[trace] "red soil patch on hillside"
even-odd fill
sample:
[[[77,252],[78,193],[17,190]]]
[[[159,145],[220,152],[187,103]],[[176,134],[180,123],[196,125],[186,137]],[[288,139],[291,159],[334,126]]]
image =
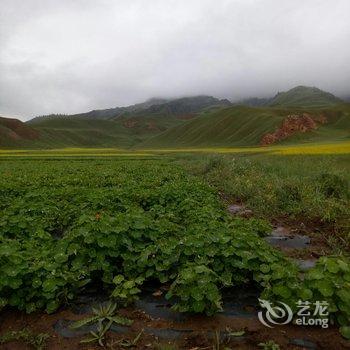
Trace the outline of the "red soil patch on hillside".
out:
[[[154,131],[161,131],[161,128],[158,127],[154,121],[151,121],[146,124],[147,130]]]
[[[123,122],[123,126],[127,128],[139,128],[143,127],[145,130],[150,131],[161,131],[162,129],[153,121],[146,122],[145,125],[142,125],[139,120],[132,119],[128,119]]]
[[[123,126],[127,128],[134,128],[138,125],[137,121],[132,119],[127,119],[129,120],[125,120],[123,123]]]
[[[263,146],[273,144],[277,142],[285,139],[299,132],[304,133],[309,132],[317,128],[319,124],[323,124],[327,123],[327,118],[323,115],[312,115],[308,113],[304,113],[299,115],[289,115],[283,120],[282,124],[275,132],[266,134],[262,138],[260,144]]]
[[[13,140],[25,139],[29,140],[33,140],[38,138],[40,133],[36,130],[28,126],[24,123],[17,119],[7,118],[0,117],[0,126],[4,127],[2,134],[7,137]]]

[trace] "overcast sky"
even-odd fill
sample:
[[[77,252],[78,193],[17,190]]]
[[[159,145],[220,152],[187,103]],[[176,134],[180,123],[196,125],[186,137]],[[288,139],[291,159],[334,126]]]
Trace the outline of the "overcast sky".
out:
[[[18,116],[24,121],[31,116],[52,113],[72,113],[136,103],[151,97],[169,97],[189,95],[206,94],[233,99],[254,96],[269,96],[297,85],[316,86],[339,95],[350,95],[350,0],[119,0],[0,0],[0,114]]]

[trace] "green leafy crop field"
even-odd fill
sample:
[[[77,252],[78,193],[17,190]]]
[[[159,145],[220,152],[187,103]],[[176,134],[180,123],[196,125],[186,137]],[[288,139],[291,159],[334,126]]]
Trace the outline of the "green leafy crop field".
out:
[[[90,284],[96,284],[108,291],[112,298],[126,304],[135,300],[146,282],[168,284],[167,298],[174,300],[177,311],[213,314],[221,309],[223,291],[238,286],[255,285],[265,299],[285,301],[292,305],[298,300],[325,300],[329,302],[332,317],[341,327],[350,323],[350,261],[343,256],[321,258],[315,266],[301,277],[299,268],[282,253],[268,245],[262,238],[271,228],[266,220],[254,218],[249,219],[230,216],[219,198],[216,186],[211,186],[205,178],[192,174],[171,157],[145,160],[119,158],[86,159],[2,159],[0,165],[0,301],[1,307],[11,306],[29,313],[40,309],[50,313],[69,301]]]

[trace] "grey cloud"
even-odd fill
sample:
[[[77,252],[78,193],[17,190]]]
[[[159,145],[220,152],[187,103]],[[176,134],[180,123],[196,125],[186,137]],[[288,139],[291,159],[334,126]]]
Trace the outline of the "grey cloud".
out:
[[[35,115],[57,112],[62,113],[72,113],[134,103],[153,96],[167,97],[200,94],[211,94],[219,97],[235,99],[251,96],[267,96],[300,84],[317,86],[339,95],[350,95],[350,59],[350,23],[348,19],[350,4],[349,0],[297,0],[291,1],[269,0],[117,0],[0,0],[0,114],[20,116],[23,120]]]

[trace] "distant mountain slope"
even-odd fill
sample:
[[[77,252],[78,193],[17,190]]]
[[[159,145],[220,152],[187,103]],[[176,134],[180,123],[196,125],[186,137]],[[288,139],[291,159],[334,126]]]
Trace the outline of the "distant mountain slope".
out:
[[[301,107],[323,107],[341,103],[342,101],[331,93],[323,91],[315,87],[298,86],[286,92],[281,92],[276,95],[272,100],[266,104],[270,106]]]
[[[35,147],[98,147],[121,147],[125,148],[130,147],[171,127],[179,124],[184,121],[171,117],[158,117],[150,118],[146,116],[138,120],[122,117],[116,120],[94,119],[63,117],[51,119],[45,119],[39,122],[34,123],[35,129],[40,132],[40,139],[31,144]]]
[[[40,132],[40,138],[34,142],[25,144],[29,147],[70,147],[74,146],[81,147],[130,147],[135,145],[172,127],[182,124],[185,120],[193,118],[205,110],[215,109],[230,105],[230,101],[222,100],[209,96],[196,96],[176,99],[170,101],[168,100],[152,99],[140,104],[131,106],[91,112],[67,116],[65,115],[54,115],[39,117],[31,120],[26,123]]]
[[[256,97],[244,99],[235,103],[235,105],[242,105],[254,107],[266,106],[279,107],[325,107],[330,106],[341,103],[343,101],[332,94],[328,92],[323,91],[315,87],[298,86],[285,92],[280,92],[273,97],[269,98],[260,98]]]
[[[144,102],[132,105],[125,107],[118,107],[98,110],[94,110],[87,112],[69,115],[61,114],[53,114],[41,116],[36,117],[30,120],[29,123],[39,123],[44,120],[48,120],[62,118],[69,118],[74,117],[72,118],[89,119],[111,119],[115,117],[119,116],[125,113],[136,112],[147,108],[153,105],[159,105],[168,101],[167,99],[156,98],[152,98]]]
[[[170,100],[168,99],[153,98],[141,103],[124,107],[118,107],[100,110],[94,110],[89,112],[69,115],[54,114],[36,117],[30,120],[28,123],[33,124],[41,123],[42,121],[55,119],[66,118],[93,119],[115,119],[122,116],[127,117],[134,117],[156,115],[154,116],[165,115],[173,115],[177,116],[189,114],[194,114],[199,112],[205,108],[216,105],[225,106],[232,104],[227,100],[220,100],[211,96],[194,96],[192,97],[187,97]]]
[[[210,112],[170,129],[155,137],[144,142],[141,147],[161,148],[176,147],[195,147],[218,146],[251,145],[259,143],[261,135],[274,128],[282,119],[276,111],[268,111],[258,108],[252,108],[240,106],[222,109],[218,111]]]
[[[280,109],[268,107],[253,108],[242,106],[237,106],[210,112],[172,128],[142,143],[138,147],[145,148],[216,147],[255,146],[262,144],[265,136],[270,134],[283,135],[272,143],[293,141],[300,142],[315,140],[319,141],[326,140],[345,139],[350,137],[350,105],[345,104],[333,108],[325,109],[306,109],[296,108]]]
[[[15,146],[26,140],[31,141],[38,139],[40,136],[38,131],[27,125],[21,121],[17,119],[11,118],[0,117],[0,146]]]
[[[155,104],[151,106],[146,109],[136,111],[132,114],[135,116],[149,115],[159,116],[161,115],[168,116],[172,115],[184,119],[188,119],[195,116],[198,113],[208,108],[230,106],[231,102],[225,99],[221,100],[211,96],[195,96],[193,97],[187,97],[176,99],[160,104]]]

